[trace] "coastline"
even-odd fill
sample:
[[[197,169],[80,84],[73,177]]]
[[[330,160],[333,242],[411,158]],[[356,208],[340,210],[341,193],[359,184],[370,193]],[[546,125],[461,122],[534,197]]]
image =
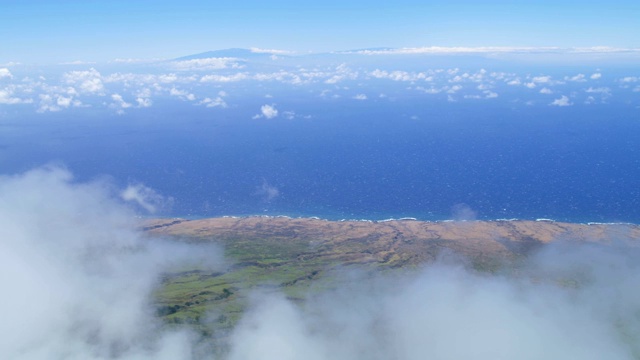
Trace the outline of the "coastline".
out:
[[[348,222],[379,223],[405,221],[412,221],[424,223],[471,223],[516,222],[562,223],[593,226],[598,225],[617,225],[640,226],[640,223],[629,222],[625,221],[573,221],[562,219],[559,220],[550,218],[506,218],[484,219],[424,219],[416,217],[406,216],[377,219],[355,218],[337,218],[303,215],[299,216],[289,215],[277,215],[250,214],[246,215],[201,216],[193,216],[189,215],[181,216],[139,216],[143,221],[152,220],[175,220],[192,221],[218,219],[249,219],[253,218],[268,219],[312,220],[318,220],[328,222]]]

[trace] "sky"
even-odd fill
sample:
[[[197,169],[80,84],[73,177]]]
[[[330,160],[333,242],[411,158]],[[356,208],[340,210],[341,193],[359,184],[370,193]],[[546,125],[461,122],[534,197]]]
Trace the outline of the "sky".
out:
[[[575,47],[606,46],[620,48],[639,48],[640,40],[635,34],[640,33],[640,4],[636,1],[582,1],[579,5],[573,1],[417,1],[405,0],[373,4],[369,1],[342,1],[302,2],[285,0],[217,2],[196,0],[176,1],[81,1],[3,0],[0,4],[0,33],[4,34],[0,51],[0,64],[14,62],[43,64],[70,61],[108,61],[117,58],[172,58],[212,50],[236,47],[247,48],[252,47],[284,49],[304,53],[379,47],[466,46],[540,46]]]

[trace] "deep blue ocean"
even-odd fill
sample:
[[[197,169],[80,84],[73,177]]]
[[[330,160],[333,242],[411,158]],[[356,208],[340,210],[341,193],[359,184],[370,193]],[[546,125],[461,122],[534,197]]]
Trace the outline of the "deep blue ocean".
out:
[[[548,218],[565,221],[640,222],[640,119],[634,106],[611,105],[558,107],[478,103],[427,102],[422,98],[403,98],[392,103],[379,101],[356,102],[343,100],[311,102],[290,97],[289,103],[280,102],[280,108],[292,108],[309,118],[250,119],[260,101],[219,112],[168,102],[143,111],[105,117],[89,110],[35,115],[28,118],[8,115],[1,126],[0,157],[4,174],[17,173],[52,162],[66,165],[80,182],[106,176],[119,186],[140,182],[174,201],[159,216],[204,217],[231,215],[269,215],[314,216],[331,219],[379,219],[413,217],[432,221],[454,218],[460,206],[471,210],[478,219],[516,218],[525,219]]]

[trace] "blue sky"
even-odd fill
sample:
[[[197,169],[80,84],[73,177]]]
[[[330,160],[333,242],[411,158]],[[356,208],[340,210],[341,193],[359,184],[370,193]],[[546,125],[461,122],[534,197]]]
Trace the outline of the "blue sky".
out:
[[[548,46],[571,47],[606,46],[628,48],[640,48],[640,1],[583,1],[578,4],[573,1],[415,1],[404,0],[384,3],[366,1],[341,1],[331,0],[319,2],[279,1],[241,1],[227,2],[190,0],[180,1],[31,1],[3,0],[0,4],[0,33],[5,34],[0,55],[0,64],[10,62],[37,63],[72,61],[106,61],[118,58],[171,58],[209,50],[233,47],[260,47],[312,52],[374,47],[467,46]]]

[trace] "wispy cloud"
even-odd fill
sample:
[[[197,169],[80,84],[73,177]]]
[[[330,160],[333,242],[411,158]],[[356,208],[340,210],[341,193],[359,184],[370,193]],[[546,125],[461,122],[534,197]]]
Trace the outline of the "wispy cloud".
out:
[[[565,106],[569,106],[573,105],[573,104],[567,96],[563,95],[561,98],[556,99],[548,105],[555,106],[563,107]]]
[[[453,54],[496,53],[560,53],[575,54],[598,53],[640,53],[640,48],[626,48],[604,47],[571,47],[567,48],[557,47],[445,47],[433,46],[431,47],[421,47],[392,49],[372,50],[363,50],[343,52],[344,53],[371,55],[400,55],[423,54]]]
[[[261,53],[277,55],[292,55],[296,53],[293,51],[284,50],[276,49],[266,49],[254,47],[250,48],[250,51],[254,53]]]
[[[3,305],[8,309],[29,308],[25,312],[6,311],[0,324],[0,352],[5,359],[40,359],[58,356],[70,359],[189,359],[193,343],[188,331],[164,329],[154,315],[157,308],[151,305],[153,293],[163,273],[177,266],[201,266],[211,269],[220,268],[220,254],[215,248],[169,242],[158,239],[151,241],[137,230],[133,212],[112,191],[109,183],[78,183],[67,170],[57,168],[44,168],[13,176],[0,176],[0,271],[5,274],[2,285],[11,290],[3,294]]]
[[[219,58],[210,58],[196,59],[177,61],[172,61],[169,66],[179,71],[195,71],[208,70],[233,69],[238,69],[242,68],[241,59],[226,57],[221,57]]]

